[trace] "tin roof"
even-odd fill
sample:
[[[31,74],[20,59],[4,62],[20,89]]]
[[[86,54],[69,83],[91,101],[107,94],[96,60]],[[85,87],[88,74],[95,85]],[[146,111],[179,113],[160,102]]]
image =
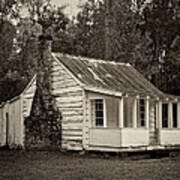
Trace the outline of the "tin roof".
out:
[[[133,95],[158,96],[164,96],[164,93],[162,92],[158,89],[151,83],[147,80],[136,70],[129,64],[125,63],[120,63],[109,61],[91,59],[80,57],[76,57],[59,53],[53,53],[56,59],[66,67],[81,84],[86,90],[90,90],[94,91],[95,89],[99,89],[104,90],[104,94],[106,91],[114,93],[119,93]]]

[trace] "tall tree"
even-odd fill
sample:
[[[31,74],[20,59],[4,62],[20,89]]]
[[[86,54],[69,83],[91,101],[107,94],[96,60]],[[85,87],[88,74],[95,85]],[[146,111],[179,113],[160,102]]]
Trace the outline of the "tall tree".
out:
[[[141,12],[143,19],[140,27],[143,32],[148,32],[150,38],[153,42],[152,51],[153,49],[153,56],[154,62],[157,68],[155,72],[153,81],[155,84],[157,86],[166,92],[173,93],[173,90],[169,89],[169,84],[175,80],[176,82],[180,81],[179,70],[179,66],[177,62],[177,58],[179,55],[180,46],[178,42],[179,42],[180,33],[180,8],[178,0],[153,0],[148,4],[147,3]],[[169,71],[172,67],[173,71]]]

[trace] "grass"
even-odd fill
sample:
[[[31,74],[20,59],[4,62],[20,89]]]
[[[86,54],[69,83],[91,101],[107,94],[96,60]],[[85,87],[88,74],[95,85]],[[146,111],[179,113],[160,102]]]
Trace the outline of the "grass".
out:
[[[63,179],[86,180],[96,179],[98,180],[105,179],[110,180],[112,179],[129,180],[176,180],[180,179],[180,158],[172,158],[150,159],[133,160],[127,159],[123,159],[116,157],[104,158],[101,156],[84,155],[82,156],[75,154],[70,153],[64,154],[59,152],[35,151],[26,152],[22,151],[10,151],[0,150],[0,180],[55,180]]]

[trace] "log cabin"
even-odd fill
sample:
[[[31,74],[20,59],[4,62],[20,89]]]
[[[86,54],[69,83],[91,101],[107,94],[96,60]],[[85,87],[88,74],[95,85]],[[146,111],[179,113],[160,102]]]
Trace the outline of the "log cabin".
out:
[[[180,97],[166,94],[162,92],[147,80],[129,64],[110,61],[91,59],[51,52],[51,38],[40,38],[41,42],[40,57],[39,71],[26,88],[19,96],[6,103],[0,107],[0,146],[9,145],[9,147],[16,147],[29,148],[51,146],[56,146],[60,149],[64,150],[122,152],[133,151],[143,151],[167,149],[178,149],[180,146]],[[52,116],[54,112],[59,113],[59,116]]]

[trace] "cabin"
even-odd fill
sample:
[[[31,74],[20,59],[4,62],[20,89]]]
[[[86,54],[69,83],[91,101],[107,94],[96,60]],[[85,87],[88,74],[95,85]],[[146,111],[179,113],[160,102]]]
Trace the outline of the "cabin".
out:
[[[178,149],[180,146],[180,97],[165,94],[148,81],[129,64],[123,63],[85,58],[51,52],[51,40],[47,38],[43,40],[43,46],[41,54],[42,62],[46,60],[46,63],[41,63],[38,74],[32,80],[21,95],[10,101],[0,107],[0,145],[8,144],[10,146],[21,146],[26,149],[25,143],[38,145],[42,143],[57,145],[52,143],[52,135],[59,133],[58,136],[57,146],[61,149],[65,150],[118,152],[131,151],[143,151],[167,149]],[[48,126],[54,126],[49,131],[50,135],[43,142],[43,133],[40,139],[36,140],[37,134],[30,133],[34,127],[41,126],[46,130],[45,121],[40,121],[39,124],[32,122],[30,126],[26,126],[30,118],[33,107],[37,104],[36,97],[36,93],[40,87],[45,87],[44,83],[48,84],[48,91],[42,93],[46,100],[51,98],[51,104],[47,106],[47,111],[52,115],[52,110],[48,109],[54,105],[58,110],[61,115],[61,120],[54,121]],[[48,73],[42,73],[47,70],[48,68]],[[36,121],[42,118],[38,117]]]

